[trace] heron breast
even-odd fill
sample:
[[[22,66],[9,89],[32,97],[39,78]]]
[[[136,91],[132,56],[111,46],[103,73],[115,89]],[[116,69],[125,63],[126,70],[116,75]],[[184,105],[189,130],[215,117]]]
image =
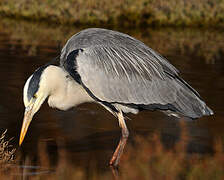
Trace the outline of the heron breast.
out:
[[[67,84],[59,89],[56,90],[48,99],[48,103],[50,107],[55,108],[62,110],[67,110],[80,104],[87,102],[92,102],[94,101],[88,94],[82,86],[75,82],[76,81],[70,80],[72,81],[67,81]]]

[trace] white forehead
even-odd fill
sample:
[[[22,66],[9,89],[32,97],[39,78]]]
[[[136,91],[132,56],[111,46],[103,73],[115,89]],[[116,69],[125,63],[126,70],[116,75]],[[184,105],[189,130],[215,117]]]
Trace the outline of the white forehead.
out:
[[[24,87],[23,92],[23,99],[25,107],[27,107],[28,103],[29,105],[28,96],[27,98],[28,94],[28,89],[30,81],[33,75],[31,75],[27,80]]]

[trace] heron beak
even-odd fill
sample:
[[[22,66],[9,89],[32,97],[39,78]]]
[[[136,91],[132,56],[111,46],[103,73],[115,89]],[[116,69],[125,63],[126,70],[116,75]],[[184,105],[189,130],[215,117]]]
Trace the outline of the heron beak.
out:
[[[27,132],[29,126],[35,113],[39,110],[41,105],[42,105],[46,98],[46,96],[42,96],[38,98],[33,98],[31,99],[31,103],[27,106],[25,110],[23,122],[21,131],[20,136],[19,145],[21,145]]]
[[[29,126],[31,121],[32,121],[33,114],[32,110],[33,112],[33,108],[34,104],[32,104],[25,109],[25,110],[23,122],[21,131],[20,136],[19,145],[21,145],[23,141]]]

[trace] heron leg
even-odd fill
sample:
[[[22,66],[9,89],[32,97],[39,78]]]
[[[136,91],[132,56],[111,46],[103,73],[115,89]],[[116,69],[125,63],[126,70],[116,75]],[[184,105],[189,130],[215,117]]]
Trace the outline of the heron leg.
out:
[[[117,166],[118,166],[120,159],[120,158],[122,154],[128,138],[129,134],[129,132],[126,125],[123,114],[121,111],[117,113],[117,115],[119,122],[119,126],[120,126],[122,131],[122,135],[120,139],[120,141],[110,161],[110,165],[112,165],[116,167]]]

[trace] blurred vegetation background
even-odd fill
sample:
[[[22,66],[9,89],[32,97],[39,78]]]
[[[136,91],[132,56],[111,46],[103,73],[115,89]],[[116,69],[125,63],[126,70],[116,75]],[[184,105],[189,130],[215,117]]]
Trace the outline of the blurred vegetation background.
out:
[[[173,54],[177,54],[187,56],[192,56],[196,59],[202,59],[208,64],[213,64],[218,61],[220,61],[224,55],[224,45],[223,41],[224,33],[222,29],[210,30],[212,29],[188,28],[172,28],[168,27],[158,28],[129,28],[124,30],[123,27],[117,27],[116,30],[125,32],[144,42],[146,44],[160,53],[164,56],[168,57]],[[67,40],[75,33],[83,29],[91,26],[92,25],[82,26],[75,26],[77,27],[51,24],[41,23],[42,22],[33,23],[5,18],[0,21],[0,32],[7,34],[8,38],[10,38],[14,45],[17,40],[22,45],[24,50],[27,51],[27,55],[31,56],[41,54],[41,51],[46,51],[50,53],[52,44],[57,44],[59,48],[55,50],[60,52],[60,50]],[[39,48],[41,44],[42,49]],[[102,24],[100,27],[104,27]]]
[[[24,19],[37,21],[41,20],[61,24],[90,24],[94,25],[105,24],[109,26],[132,26],[136,27],[143,26],[175,26],[218,27],[224,27],[224,0],[146,0],[120,0],[116,1],[112,0],[65,0],[63,1],[57,0],[0,0],[0,16],[5,17],[11,17],[19,19]]]

